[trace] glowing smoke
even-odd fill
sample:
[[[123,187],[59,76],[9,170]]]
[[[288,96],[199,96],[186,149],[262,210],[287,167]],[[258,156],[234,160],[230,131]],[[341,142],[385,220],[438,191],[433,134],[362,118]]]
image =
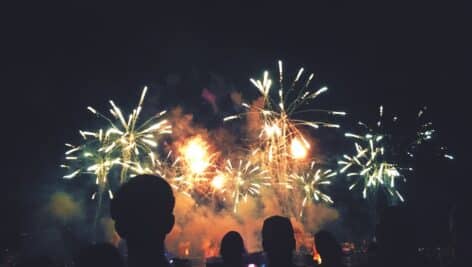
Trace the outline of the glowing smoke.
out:
[[[74,220],[80,219],[83,215],[83,210],[81,205],[68,194],[64,192],[58,192],[53,194],[52,194],[46,207],[46,211],[50,214],[55,218],[63,222],[68,222]]]

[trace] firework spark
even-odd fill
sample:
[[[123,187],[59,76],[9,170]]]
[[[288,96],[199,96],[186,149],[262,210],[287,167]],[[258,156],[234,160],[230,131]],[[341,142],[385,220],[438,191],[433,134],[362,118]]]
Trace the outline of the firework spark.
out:
[[[102,148],[106,152],[118,152],[121,158],[121,162],[124,163],[120,174],[121,183],[125,182],[129,177],[128,170],[128,166],[140,161],[142,156],[147,156],[157,145],[156,138],[160,135],[171,133],[171,126],[166,119],[160,119],[165,115],[166,111],[161,112],[138,125],[143,103],[147,92],[147,87],[144,87],[140,99],[136,108],[128,115],[128,119],[126,119],[121,110],[112,100],[109,101],[112,108],[109,110],[113,117],[112,120],[91,107],[86,108],[92,113],[108,121],[109,127],[105,132],[105,136],[110,142]],[[90,134],[89,132],[81,131],[82,136],[86,136]]]
[[[369,191],[376,192],[379,187],[385,188],[392,198],[393,199],[397,198],[403,202],[404,198],[396,188],[396,180],[399,179],[405,180],[404,176],[400,173],[401,167],[394,163],[389,162],[386,158],[386,150],[382,142],[384,135],[367,134],[362,136],[346,132],[345,137],[356,139],[355,144],[356,154],[352,156],[347,155],[343,155],[343,159],[337,162],[341,166],[340,173],[344,173],[349,170],[346,175],[349,177],[359,177],[349,186],[349,190],[353,190],[358,185],[363,187],[362,192],[363,199],[366,199]]]
[[[65,157],[66,163],[61,165],[61,167],[69,170],[69,173],[63,176],[64,179],[71,179],[76,177],[81,174],[92,175],[95,179],[95,183],[99,189],[98,191],[100,199],[102,193],[108,186],[108,175],[112,167],[120,164],[120,157],[113,157],[103,149],[103,145],[107,143],[107,141],[101,129],[97,132],[93,132],[93,136],[90,131],[88,135],[82,135],[84,138],[84,143],[78,147],[70,144],[66,144],[67,150],[65,153]],[[94,200],[96,197],[96,192],[91,196]],[[112,195],[110,190],[108,189],[110,195]]]
[[[418,124],[416,134],[414,141],[410,145],[407,151],[407,155],[412,158],[414,158],[417,151],[420,146],[429,143],[433,143],[432,141],[438,137],[438,131],[433,127],[433,123],[429,120],[426,119],[427,107],[425,106],[418,111],[416,120]],[[445,145],[440,145],[435,149],[438,153],[440,155],[446,159],[451,160],[455,158],[448,151]]]
[[[392,200],[396,201],[397,199],[403,202],[404,198],[397,189],[397,180],[405,181],[405,177],[402,172],[405,171],[412,171],[411,168],[402,167],[394,161],[395,157],[395,145],[391,144],[387,141],[391,136],[385,131],[384,110],[383,106],[379,106],[379,117],[375,125],[374,129],[369,127],[366,123],[360,122],[357,123],[368,133],[362,134],[345,133],[345,137],[355,140],[354,144],[356,153],[353,155],[344,154],[342,159],[338,161],[340,168],[340,173],[346,173],[347,177],[357,177],[349,187],[349,190],[353,190],[357,186],[362,186],[362,196],[365,200],[370,192],[374,194],[381,188],[385,189],[389,194]],[[392,122],[397,122],[398,117],[394,116]]]
[[[299,216],[302,217],[303,215],[304,208],[308,205],[313,202],[325,202],[330,204],[334,203],[330,196],[319,190],[322,186],[331,184],[331,179],[337,175],[337,172],[330,169],[324,170],[320,168],[314,168],[318,165],[312,160],[309,170],[301,173],[302,174],[291,174],[290,177],[291,179],[287,186],[290,190],[297,190],[303,194],[303,199],[301,205]]]
[[[304,70],[305,69],[301,68],[289,86],[285,86],[282,61],[278,61],[279,76],[278,85],[274,86],[273,82],[269,77],[269,73],[265,70],[262,80],[250,79],[262,96],[263,105],[250,105],[243,102],[242,105],[247,111],[246,113],[226,117],[223,121],[229,121],[240,118],[245,114],[249,115],[253,114],[260,118],[261,124],[259,135],[259,143],[256,151],[262,152],[263,167],[268,169],[271,175],[279,182],[286,182],[290,174],[299,163],[309,158],[311,146],[305,135],[300,131],[304,127],[315,129],[322,127],[340,128],[338,124],[320,121],[298,119],[296,115],[323,113],[331,115],[338,115],[343,116],[347,113],[340,111],[334,111],[319,109],[303,109],[302,107],[315,99],[320,95],[326,92],[329,88],[323,87],[315,91],[308,89],[315,74],[310,74],[306,80],[301,82]]]
[[[238,160],[234,163],[228,159],[223,170],[217,171],[218,175],[215,177],[220,177],[226,186],[221,188],[230,193],[233,206],[233,210],[236,214],[239,205],[241,201],[247,201],[248,196],[252,196],[255,197],[259,195],[262,186],[269,186],[271,185],[267,170],[264,170],[259,166],[248,160],[246,161],[242,159]]]
[[[210,178],[215,168],[215,163],[217,154],[212,152],[212,147],[202,136],[198,135],[185,140],[183,144],[178,147],[179,156],[178,163],[182,173],[179,177],[178,183],[180,188],[188,194],[195,193],[198,195],[207,195],[208,191],[209,181],[211,186]]]

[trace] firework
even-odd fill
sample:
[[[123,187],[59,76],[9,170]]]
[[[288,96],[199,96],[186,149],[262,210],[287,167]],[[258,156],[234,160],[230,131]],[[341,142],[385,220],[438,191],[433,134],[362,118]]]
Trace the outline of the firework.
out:
[[[262,153],[263,167],[269,170],[271,176],[279,182],[285,182],[294,168],[309,157],[311,146],[305,135],[300,131],[304,127],[315,129],[321,127],[328,127],[339,128],[338,124],[320,121],[298,119],[296,115],[311,113],[310,117],[320,112],[327,114],[344,116],[346,112],[338,111],[333,111],[318,109],[302,109],[303,106],[314,100],[320,95],[326,92],[329,88],[323,87],[315,91],[308,89],[315,74],[310,74],[306,80],[301,82],[304,70],[302,67],[289,87],[285,85],[282,61],[278,61],[279,74],[278,85],[274,86],[273,82],[269,77],[269,73],[265,70],[262,80],[250,79],[262,96],[263,103],[259,105],[255,104],[251,105],[243,102],[242,105],[248,112],[227,117],[223,121],[228,121],[240,118],[245,114],[250,116],[254,115],[258,117],[261,122],[259,132],[259,140],[257,150]]]
[[[410,145],[407,150],[407,154],[409,157],[414,158],[417,151],[420,146],[428,143],[432,143],[435,137],[438,136],[438,131],[433,127],[433,123],[431,121],[427,120],[425,115],[427,111],[427,107],[425,106],[419,110],[416,117],[417,127],[416,134],[414,140]],[[453,160],[454,158],[448,151],[445,145],[438,145],[439,149],[435,149],[439,155],[449,160]]]
[[[179,156],[177,160],[181,173],[179,177],[174,179],[177,183],[181,191],[186,192],[186,194],[192,194],[192,193],[201,197],[208,195],[209,185],[211,182],[210,178],[214,171],[216,158],[217,154],[210,151],[213,149],[208,142],[201,136],[197,135],[185,140],[178,148]]]
[[[154,153],[150,154],[153,164],[153,173],[155,173],[167,180],[172,187],[177,190],[181,187],[179,187],[180,181],[183,181],[182,171],[180,163],[180,158],[178,157],[174,159],[173,152],[169,151],[163,159],[155,155]]]
[[[356,151],[354,155],[343,154],[343,159],[338,161],[340,168],[340,173],[346,173],[348,178],[357,177],[349,187],[349,191],[358,186],[362,186],[362,195],[365,200],[370,192],[374,194],[381,188],[385,189],[389,194],[392,200],[399,200],[403,202],[404,198],[397,189],[397,180],[405,181],[405,176],[401,173],[407,170],[412,172],[412,168],[401,167],[394,159],[399,157],[398,147],[391,143],[391,135],[387,133],[385,129],[384,112],[383,106],[379,106],[379,117],[374,128],[370,128],[366,123],[360,122],[357,123],[368,133],[362,134],[345,133],[345,137],[355,140],[354,145]],[[396,124],[398,117],[394,116],[391,121]]]
[[[396,180],[400,179],[405,180],[404,176],[400,172],[401,168],[397,164],[389,162],[386,158],[386,150],[382,142],[384,135],[367,134],[362,136],[346,132],[345,137],[356,139],[355,144],[356,154],[352,156],[347,155],[343,155],[343,159],[337,162],[341,166],[340,173],[344,173],[349,170],[346,175],[349,177],[359,177],[349,186],[349,190],[353,190],[357,186],[362,186],[362,195],[365,200],[369,191],[376,192],[379,187],[385,188],[393,199],[397,198],[403,202],[404,198],[396,188]]]
[[[314,168],[318,165],[312,160],[309,170],[305,171],[300,174],[290,174],[290,180],[287,184],[288,189],[293,190],[297,190],[303,194],[303,199],[301,205],[299,216],[302,217],[304,209],[307,205],[313,202],[325,202],[329,204],[334,203],[330,196],[320,191],[320,189],[322,186],[331,184],[331,179],[337,175],[337,172],[330,169],[324,170],[320,168]]]
[[[195,137],[190,139],[179,149],[182,155],[189,172],[193,174],[199,175],[204,173],[208,168],[211,164],[213,156],[210,156],[208,152],[209,146],[207,142],[200,136]]]
[[[91,199],[93,200],[97,199],[97,206],[94,221],[94,228],[96,229],[99,217],[102,211],[103,194],[108,191],[108,197],[113,200],[113,195],[108,178],[109,173],[113,167],[121,163],[119,157],[112,157],[108,150],[104,149],[108,142],[101,128],[98,132],[81,131],[81,134],[84,140],[83,144],[76,146],[69,144],[65,144],[68,149],[65,153],[65,157],[66,163],[61,165],[61,167],[66,169],[70,172],[62,177],[65,179],[71,179],[83,174],[86,175],[91,175],[94,179],[97,186],[97,191],[92,194]]]
[[[171,126],[168,121],[161,118],[167,111],[163,111],[145,121],[141,124],[138,124],[143,104],[148,87],[144,87],[140,99],[136,108],[130,113],[126,119],[121,110],[112,100],[109,101],[112,108],[109,110],[112,115],[112,120],[91,107],[86,108],[92,113],[106,120],[110,127],[105,132],[105,136],[109,141],[106,147],[102,148],[108,152],[116,152],[120,155],[123,165],[120,176],[121,183],[125,182],[128,178],[128,174],[129,166],[141,161],[141,156],[147,156],[158,145],[156,141],[157,136],[171,133]],[[88,135],[85,131],[82,135]]]
[[[65,153],[65,157],[66,163],[61,165],[61,167],[69,170],[69,173],[63,176],[64,179],[71,179],[81,174],[92,175],[95,179],[95,183],[98,187],[99,200],[101,200],[102,193],[108,186],[108,175],[112,167],[120,164],[120,158],[117,157],[113,158],[108,151],[102,148],[107,142],[102,130],[101,129],[97,132],[81,132],[85,142],[81,146],[76,146],[69,144],[65,144],[68,149]],[[108,194],[112,199],[113,195],[109,188],[108,190]],[[92,199],[95,199],[97,193],[93,193]]]
[[[268,171],[261,169],[261,167],[248,160],[247,161],[242,159],[238,160],[234,163],[228,159],[225,164],[223,170],[219,171],[217,177],[219,177],[217,181],[220,180],[222,185],[219,189],[230,193],[233,206],[233,211],[237,212],[238,205],[242,201],[247,201],[248,196],[255,197],[259,195],[262,186],[270,186],[270,178],[268,175]]]

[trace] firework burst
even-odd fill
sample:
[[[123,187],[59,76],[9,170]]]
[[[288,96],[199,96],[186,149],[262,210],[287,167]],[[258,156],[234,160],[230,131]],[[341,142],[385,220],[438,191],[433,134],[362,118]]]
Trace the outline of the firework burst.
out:
[[[346,112],[338,111],[332,111],[320,109],[302,109],[303,106],[314,100],[320,95],[326,92],[329,88],[323,87],[315,91],[308,89],[315,74],[311,74],[302,82],[301,80],[304,72],[304,68],[300,68],[295,78],[289,86],[285,86],[282,61],[278,61],[279,75],[278,85],[275,85],[269,77],[268,70],[264,72],[262,80],[250,79],[262,96],[263,103],[260,105],[250,105],[243,102],[242,105],[248,112],[238,115],[233,115],[225,118],[224,121],[228,121],[240,118],[244,115],[256,115],[261,122],[259,132],[259,143],[257,151],[262,152],[262,159],[264,167],[268,169],[272,177],[276,179],[278,183],[287,181],[289,175],[293,170],[295,166],[309,157],[311,146],[305,135],[300,131],[304,127],[315,129],[321,127],[328,127],[339,128],[338,124],[320,121],[296,119],[296,117],[302,113],[314,115],[319,112],[331,115],[339,115],[344,116]]]
[[[214,172],[217,153],[212,152],[212,147],[202,136],[196,135],[184,141],[184,143],[178,146],[178,151],[179,155],[176,160],[182,174],[175,178],[174,179],[181,191],[189,195],[193,195],[206,198],[210,192],[211,188],[211,182],[210,178]]]
[[[71,179],[81,174],[92,175],[95,179],[95,183],[98,187],[98,191],[92,195],[92,199],[96,199],[96,195],[98,192],[98,199],[101,200],[103,191],[108,190],[109,198],[113,198],[113,195],[110,189],[106,189],[109,187],[108,180],[108,175],[113,166],[120,165],[120,160],[119,156],[114,158],[103,148],[107,141],[101,129],[97,132],[88,132],[85,135],[83,131],[81,132],[85,142],[81,146],[76,146],[69,144],[65,144],[68,149],[65,153],[65,157],[66,163],[61,165],[61,167],[69,170],[69,173],[63,176],[64,179]]]
[[[354,180],[349,187],[349,191],[357,187],[362,187],[362,196],[365,200],[370,193],[375,196],[377,192],[381,188],[386,190],[393,201],[400,200],[402,203],[405,199],[397,189],[397,180],[405,181],[404,171],[412,171],[412,168],[401,167],[394,159],[400,157],[398,144],[392,144],[391,139],[391,135],[385,130],[384,111],[383,106],[379,106],[379,116],[374,128],[370,128],[366,123],[357,122],[364,130],[365,134],[361,134],[345,133],[345,137],[354,140],[355,152],[353,155],[344,154],[342,160],[337,161],[340,167],[340,173],[346,173],[347,177]],[[398,122],[398,116],[393,116],[392,123]]]
[[[219,189],[230,194],[233,206],[233,212],[237,213],[238,206],[241,201],[247,201],[248,196],[255,197],[259,195],[262,186],[269,186],[271,185],[267,170],[264,170],[259,166],[248,160],[247,161],[242,159],[238,160],[234,163],[229,158],[226,162],[223,170],[217,171],[217,175],[220,186]]]
[[[407,150],[407,155],[412,158],[414,158],[420,146],[430,143],[435,139],[437,139],[438,131],[433,127],[433,123],[429,120],[426,119],[427,107],[425,106],[419,110],[416,117],[417,127],[416,133],[413,143],[412,141]],[[446,159],[453,160],[454,156],[448,152],[448,149],[443,145],[439,145],[435,152]]]
[[[140,99],[136,108],[128,115],[128,119],[126,119],[121,110],[112,100],[109,101],[112,108],[109,110],[113,119],[111,119],[91,107],[86,108],[92,113],[108,121],[109,127],[105,132],[105,138],[109,141],[103,149],[107,152],[116,152],[120,155],[123,165],[120,176],[120,182],[123,183],[129,178],[129,166],[141,161],[142,157],[148,156],[157,145],[156,138],[160,135],[171,133],[171,126],[168,121],[161,118],[167,111],[163,111],[145,121],[141,124],[138,124],[143,104],[147,91],[147,87],[144,87]],[[88,135],[84,131],[82,135]]]
[[[337,162],[341,166],[340,173],[343,173],[349,170],[346,175],[349,177],[359,177],[349,186],[349,190],[353,190],[357,186],[362,186],[362,195],[365,200],[370,192],[377,192],[380,187],[385,189],[393,199],[397,198],[403,202],[404,198],[396,188],[397,180],[400,179],[404,181],[405,177],[401,174],[400,170],[405,169],[398,166],[398,165],[387,160],[386,150],[382,142],[384,135],[367,134],[363,136],[350,133],[345,133],[346,137],[355,139],[356,154],[352,156],[347,155],[343,155],[343,159]]]
[[[324,170],[320,168],[314,168],[318,165],[312,160],[309,170],[305,171],[300,174],[290,174],[290,180],[287,184],[288,189],[292,190],[296,190],[302,193],[303,197],[299,214],[300,218],[303,216],[303,212],[306,206],[314,202],[324,202],[330,204],[334,203],[330,196],[326,194],[321,191],[322,186],[331,184],[331,181],[338,173],[330,169]]]
[[[172,187],[177,190],[181,188],[180,183],[183,179],[182,170],[180,163],[181,157],[174,158],[173,152],[169,151],[164,158],[161,159],[153,153],[150,156],[152,160],[153,164],[153,172],[157,174],[167,180]]]

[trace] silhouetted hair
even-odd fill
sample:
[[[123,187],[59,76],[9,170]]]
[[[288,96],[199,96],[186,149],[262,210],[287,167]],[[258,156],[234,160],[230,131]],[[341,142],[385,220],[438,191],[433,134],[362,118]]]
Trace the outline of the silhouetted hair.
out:
[[[46,256],[37,256],[39,257],[34,257],[28,258],[21,260],[19,264],[15,265],[17,267],[34,267],[38,266],[45,267],[55,267],[56,265],[52,259],[50,257]]]
[[[174,222],[173,210],[175,205],[175,201],[172,190],[168,183],[162,178],[158,176],[148,175],[138,175],[122,186],[116,194],[111,203],[111,216],[115,221],[115,227],[120,236],[126,238],[130,235],[145,235],[154,236],[156,234],[165,236],[172,229]]]
[[[106,243],[101,243],[99,244],[92,245],[86,248],[81,251],[77,260],[76,265],[78,267],[123,267],[124,263],[118,251],[115,247],[110,244]]]
[[[386,250],[390,251],[398,256],[400,252],[405,252],[407,251],[414,252],[415,244],[415,233],[412,221],[412,215],[409,209],[405,206],[395,206],[385,209],[381,215],[379,223],[376,230],[376,235],[380,248]],[[411,240],[411,242],[406,242],[406,240]]]
[[[454,254],[455,259],[454,259],[456,266],[466,266],[465,262],[468,261],[469,247],[471,246],[469,245],[470,227],[471,223],[470,208],[468,208],[468,203],[464,201],[456,204],[453,208],[451,214],[451,226],[450,224],[452,246]]]
[[[246,251],[244,245],[243,239],[239,233],[235,231],[231,231],[226,233],[221,242],[220,253],[225,263],[227,262],[242,261],[243,256]]]
[[[316,248],[320,255],[322,260],[328,262],[342,262],[342,251],[341,247],[335,238],[330,232],[322,230],[318,232],[315,236],[315,242]]]
[[[294,231],[291,223],[289,219],[285,217],[279,216],[271,216],[264,221],[262,232],[263,246],[264,250],[269,254],[275,255],[276,254],[280,254],[277,256],[282,256],[285,254],[291,253],[295,248],[295,244]]]
[[[400,265],[405,266],[415,266],[417,260],[416,247],[416,234],[414,226],[412,222],[413,214],[409,207],[405,206],[392,206],[394,207],[389,207],[383,211],[376,229],[376,236],[379,247],[379,260],[381,261],[380,266],[396,266]]]

